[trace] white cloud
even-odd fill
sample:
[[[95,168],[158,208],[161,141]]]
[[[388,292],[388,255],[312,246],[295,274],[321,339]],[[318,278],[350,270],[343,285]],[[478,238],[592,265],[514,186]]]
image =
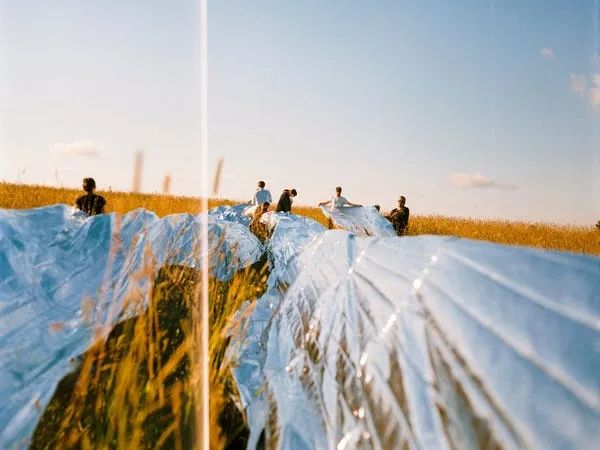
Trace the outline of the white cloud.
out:
[[[584,75],[571,74],[570,81],[571,90],[579,96],[587,101],[592,108],[600,108],[600,71],[591,75],[588,82],[588,78]]]
[[[596,108],[600,107],[600,72],[593,75],[591,80],[592,82],[592,86],[588,92],[588,101],[592,107]]]
[[[447,180],[449,184],[462,188],[487,189],[485,188],[508,189],[517,189],[516,185],[499,182],[491,179],[480,174],[453,173],[448,176]]]
[[[56,143],[51,146],[51,150],[53,153],[57,153],[74,156],[95,158],[100,156],[102,148],[97,142],[89,140],[77,141],[70,144],[60,143]]]
[[[549,48],[541,48],[540,51],[541,56],[547,59],[553,59],[555,58],[555,54],[553,50]]]
[[[570,82],[571,90],[575,93],[583,97],[585,94],[587,87],[587,80],[585,75],[581,75],[571,74],[570,77]]]

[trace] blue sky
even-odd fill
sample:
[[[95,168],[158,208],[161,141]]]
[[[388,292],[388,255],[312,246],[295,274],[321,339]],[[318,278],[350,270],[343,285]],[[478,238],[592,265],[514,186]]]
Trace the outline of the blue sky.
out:
[[[328,198],[339,184],[350,201],[392,208],[398,195],[406,195],[413,214],[433,214],[590,224],[600,218],[600,0],[560,1],[327,1],[237,1],[209,1],[209,141],[211,168],[221,156],[225,161],[220,195],[249,198],[259,177],[277,194],[284,186],[299,189],[299,203],[311,204]],[[173,175],[173,191],[188,194],[199,192],[198,23],[195,2],[109,2],[83,7],[82,2],[0,1],[0,178],[77,186],[82,175],[94,175],[101,186],[130,187],[133,149],[145,149],[144,190],[159,190],[165,172]]]

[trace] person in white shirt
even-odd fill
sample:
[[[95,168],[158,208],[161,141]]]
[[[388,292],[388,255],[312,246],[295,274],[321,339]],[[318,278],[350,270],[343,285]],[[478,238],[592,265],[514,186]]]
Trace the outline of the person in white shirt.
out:
[[[327,201],[319,203],[319,207],[320,206],[326,207],[325,206],[329,205],[332,212],[337,210],[339,211],[342,207],[347,206],[355,207],[361,205],[357,205],[350,202],[344,197],[341,196],[342,189],[339,185],[336,189],[336,194],[334,195]],[[333,229],[334,225],[331,217],[328,217],[328,221],[327,225],[329,229]]]
[[[325,206],[330,205],[330,210],[333,211],[338,210],[345,206],[357,207],[362,205],[354,204],[350,202],[344,197],[341,196],[342,188],[338,186],[336,189],[336,194],[334,195],[327,201],[319,203],[319,206]]]
[[[257,190],[255,193],[251,202],[251,204],[255,206],[257,205],[261,205],[265,203],[272,203],[272,199],[270,191],[265,189],[265,181],[259,181]]]

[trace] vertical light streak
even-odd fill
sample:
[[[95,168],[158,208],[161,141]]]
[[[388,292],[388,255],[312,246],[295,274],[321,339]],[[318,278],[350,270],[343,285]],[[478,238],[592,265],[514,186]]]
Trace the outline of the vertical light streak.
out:
[[[593,40],[592,45],[593,51],[591,69],[591,73],[595,73],[600,72],[600,0],[595,0],[592,9],[592,32]],[[593,184],[594,196],[596,200],[596,205],[600,204],[599,199],[600,201],[600,152],[596,150],[594,157],[595,174],[594,175],[595,183]],[[592,134],[591,138],[592,142],[592,148],[599,148],[600,142],[600,120],[594,120],[592,126]]]
[[[209,325],[209,247],[208,224],[208,197],[209,193],[208,170],[208,96],[207,69],[208,57],[207,0],[199,0],[200,46],[200,139],[201,164],[200,177],[201,182],[200,205],[200,219],[201,289],[199,296],[200,303],[196,309],[194,324],[196,330],[195,337],[198,351],[195,356],[199,358],[194,365],[195,377],[196,433],[195,448],[201,450],[209,450]]]

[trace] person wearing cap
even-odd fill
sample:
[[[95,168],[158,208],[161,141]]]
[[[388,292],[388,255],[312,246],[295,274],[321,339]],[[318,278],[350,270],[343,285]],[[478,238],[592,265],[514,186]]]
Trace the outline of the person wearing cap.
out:
[[[297,191],[294,189],[284,189],[280,197],[276,207],[276,212],[291,212],[293,197],[297,197]]]
[[[389,215],[385,216],[392,224],[396,232],[399,236],[405,235],[408,229],[409,216],[410,212],[408,207],[405,207],[406,199],[403,195],[398,198],[398,207],[390,211]]]
[[[265,202],[272,203],[272,199],[271,194],[269,190],[265,189],[265,182],[261,180],[262,181],[258,181],[258,186],[256,191],[251,202],[251,204],[255,206],[264,204]]]
[[[105,213],[106,200],[101,196],[94,193],[96,186],[95,180],[92,178],[84,178],[83,181],[82,186],[86,194],[81,196],[76,200],[75,205],[78,209],[84,212],[89,216],[101,214]]]

